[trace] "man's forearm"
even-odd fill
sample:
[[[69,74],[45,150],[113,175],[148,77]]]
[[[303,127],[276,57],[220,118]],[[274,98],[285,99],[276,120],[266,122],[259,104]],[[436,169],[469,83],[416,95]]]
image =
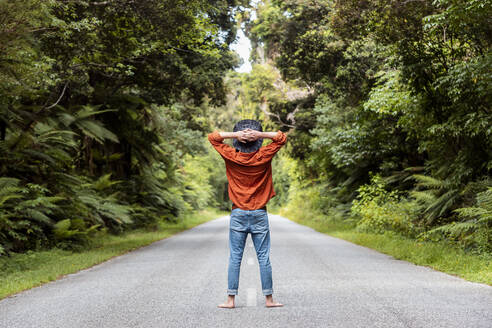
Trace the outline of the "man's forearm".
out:
[[[277,132],[259,132],[259,138],[267,138],[271,139],[274,138],[277,134]],[[223,138],[237,138],[238,135],[237,132],[219,132],[220,136]]]
[[[236,138],[237,136],[236,132],[219,132],[220,136],[223,138]]]
[[[266,138],[270,139],[274,138],[277,134],[279,132],[260,132],[260,138]]]

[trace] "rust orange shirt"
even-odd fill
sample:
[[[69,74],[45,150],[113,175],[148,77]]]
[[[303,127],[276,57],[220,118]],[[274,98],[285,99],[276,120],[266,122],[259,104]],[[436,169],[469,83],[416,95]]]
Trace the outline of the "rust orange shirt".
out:
[[[244,153],[239,151],[227,144],[223,143],[223,139],[217,130],[208,135],[208,140],[224,159],[226,168],[226,173],[229,184],[228,191],[229,197],[233,204],[244,210],[252,210],[259,209],[265,206],[271,198],[275,196],[275,192],[273,187],[271,161],[279,149],[286,143],[287,135],[279,130],[270,144],[263,146],[257,151],[249,153]]]

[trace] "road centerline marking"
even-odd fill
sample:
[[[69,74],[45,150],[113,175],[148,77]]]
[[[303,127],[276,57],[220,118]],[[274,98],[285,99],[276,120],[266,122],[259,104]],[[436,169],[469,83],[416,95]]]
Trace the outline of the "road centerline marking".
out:
[[[248,288],[247,291],[247,306],[252,307],[256,307],[257,303],[256,290],[256,288]]]

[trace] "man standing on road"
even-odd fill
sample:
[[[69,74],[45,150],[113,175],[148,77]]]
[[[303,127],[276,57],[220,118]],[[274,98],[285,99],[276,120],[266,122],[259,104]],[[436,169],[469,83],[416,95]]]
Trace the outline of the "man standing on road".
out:
[[[247,234],[251,233],[259,264],[262,289],[266,302],[266,307],[278,307],[284,305],[273,301],[273,293],[272,270],[269,257],[270,251],[270,232],[266,204],[275,194],[273,189],[271,160],[280,148],[286,143],[287,135],[281,131],[273,132],[262,132],[261,124],[254,120],[241,120],[234,125],[233,132],[222,132],[214,131],[208,135],[209,141],[224,159],[226,168],[226,173],[229,184],[228,193],[233,204],[230,218],[229,235],[230,253],[228,271],[228,301],[217,306],[223,308],[235,308],[235,297],[238,293],[240,268]],[[267,146],[261,147],[264,138],[269,138],[273,141]],[[233,138],[233,147],[222,142],[226,138]]]

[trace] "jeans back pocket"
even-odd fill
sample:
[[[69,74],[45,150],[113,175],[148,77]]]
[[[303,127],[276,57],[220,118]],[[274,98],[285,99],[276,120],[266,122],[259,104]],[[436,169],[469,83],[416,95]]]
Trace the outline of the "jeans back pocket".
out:
[[[251,228],[252,232],[264,232],[269,230],[269,222],[267,212],[263,210],[258,210],[251,214],[253,214],[251,220]]]

